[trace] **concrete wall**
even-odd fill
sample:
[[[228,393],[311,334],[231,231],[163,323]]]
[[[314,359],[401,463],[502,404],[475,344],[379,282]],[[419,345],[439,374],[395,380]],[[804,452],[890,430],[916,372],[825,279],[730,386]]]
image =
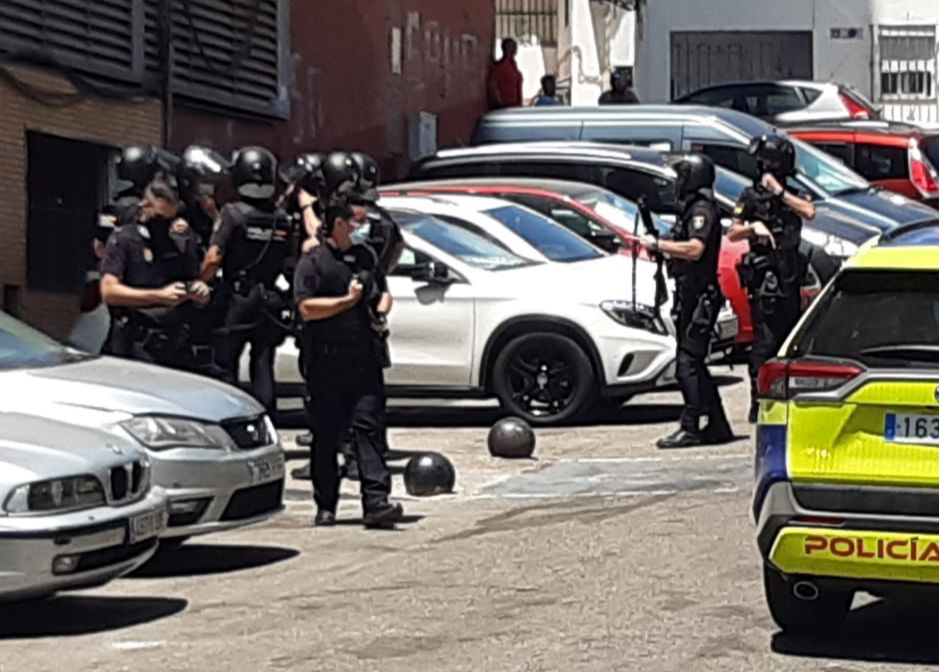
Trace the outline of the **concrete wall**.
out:
[[[54,336],[65,338],[79,313],[79,300],[78,296],[41,292],[31,292],[26,289],[27,231],[27,131],[35,131],[73,139],[118,146],[133,143],[160,144],[162,125],[161,107],[157,102],[132,103],[89,100],[70,107],[48,107],[23,96],[4,83],[0,82],[0,171],[0,268],[0,285],[19,292],[22,318]],[[48,90],[67,92],[73,89],[63,81],[46,73],[17,67],[15,72],[33,85]],[[17,306],[2,306],[3,297],[0,293],[0,306],[12,311]],[[87,254],[87,250],[75,250],[76,254]]]
[[[371,153],[380,161],[386,177],[404,172],[409,164],[409,120],[423,110],[437,115],[439,147],[467,142],[480,115],[486,110],[486,78],[490,67],[495,23],[493,1],[440,2],[436,0],[296,0],[292,1],[291,40],[293,79],[291,87],[292,115],[288,122],[264,122],[228,119],[220,115],[189,110],[177,110],[172,145],[178,148],[190,142],[207,142],[227,152],[250,143],[265,144],[287,161],[300,151],[360,148]],[[400,36],[398,55],[392,59],[393,31]],[[393,71],[393,60],[400,59],[400,75]]]

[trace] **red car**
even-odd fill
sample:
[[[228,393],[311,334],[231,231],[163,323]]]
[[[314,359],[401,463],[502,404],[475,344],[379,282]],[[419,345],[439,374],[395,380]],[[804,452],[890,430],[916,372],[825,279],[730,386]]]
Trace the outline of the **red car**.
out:
[[[930,131],[908,124],[878,121],[833,121],[791,127],[786,130],[793,136],[814,145],[838,158],[873,184],[923,202],[935,207],[939,206],[939,130]]]
[[[461,193],[493,196],[528,207],[547,216],[601,248],[631,256],[635,245],[634,227],[637,208],[635,204],[607,190],[591,185],[565,181],[512,178],[508,180],[481,178],[411,183],[404,185],[394,185],[380,189],[381,193],[388,196],[405,195],[424,195],[432,193]],[[736,266],[749,247],[746,242],[732,242],[724,236],[719,263],[719,280],[722,291],[737,315],[739,328],[736,342],[739,346],[749,344],[753,339],[753,330],[747,296],[740,284]],[[662,234],[670,230],[670,225],[658,217],[654,217],[656,227]],[[640,248],[639,256],[646,258],[645,251]]]

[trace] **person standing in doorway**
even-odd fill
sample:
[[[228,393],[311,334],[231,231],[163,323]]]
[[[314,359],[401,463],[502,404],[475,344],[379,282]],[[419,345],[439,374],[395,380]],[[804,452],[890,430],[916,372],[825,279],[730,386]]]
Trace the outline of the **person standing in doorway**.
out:
[[[498,109],[521,106],[523,102],[522,90],[523,86],[523,76],[516,63],[516,56],[519,48],[516,40],[507,37],[501,44],[502,57],[491,69],[488,81],[488,91],[491,109]]]
[[[563,103],[557,95],[557,81],[555,75],[547,74],[541,80],[541,94],[533,101],[533,106],[553,106],[560,105]]]

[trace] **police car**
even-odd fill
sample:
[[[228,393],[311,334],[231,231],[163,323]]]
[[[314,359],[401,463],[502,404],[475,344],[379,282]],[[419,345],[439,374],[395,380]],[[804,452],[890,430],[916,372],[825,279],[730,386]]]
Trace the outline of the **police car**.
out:
[[[776,358],[765,365],[758,376],[761,405],[756,447],[756,483],[753,506],[764,565],[765,595],[775,621],[786,631],[815,633],[835,628],[847,615],[855,592],[863,591],[888,598],[902,592],[939,584],[939,224],[923,223],[901,227],[869,243],[841,270],[801,321]]]

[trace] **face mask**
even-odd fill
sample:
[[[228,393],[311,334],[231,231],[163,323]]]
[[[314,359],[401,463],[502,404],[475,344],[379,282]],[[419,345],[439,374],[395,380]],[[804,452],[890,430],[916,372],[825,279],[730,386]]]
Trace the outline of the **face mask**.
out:
[[[369,239],[369,227],[366,225],[359,225],[351,232],[350,237],[353,244],[363,244]]]

